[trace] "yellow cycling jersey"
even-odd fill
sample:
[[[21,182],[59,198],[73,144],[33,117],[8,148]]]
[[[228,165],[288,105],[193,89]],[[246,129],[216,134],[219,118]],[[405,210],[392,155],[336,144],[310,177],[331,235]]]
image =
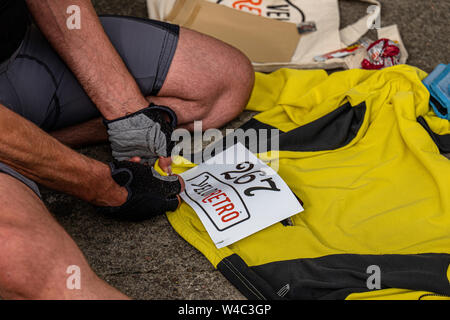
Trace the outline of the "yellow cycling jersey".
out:
[[[450,294],[450,161],[442,153],[450,153],[450,121],[436,117],[429,105],[429,93],[422,83],[425,73],[413,67],[401,65],[379,71],[351,70],[328,74],[322,70],[301,70],[281,69],[270,74],[257,73],[255,86],[247,109],[260,112],[242,128],[275,128],[280,130],[278,152],[261,153],[257,156],[272,165],[277,160],[278,173],[302,201],[305,211],[292,217],[292,224],[278,223],[222,249],[216,248],[193,209],[184,202],[176,211],[166,213],[170,223],[183,238],[196,248],[249,299],[418,299],[447,298]],[[175,173],[180,173],[193,165],[180,163],[172,168]]]

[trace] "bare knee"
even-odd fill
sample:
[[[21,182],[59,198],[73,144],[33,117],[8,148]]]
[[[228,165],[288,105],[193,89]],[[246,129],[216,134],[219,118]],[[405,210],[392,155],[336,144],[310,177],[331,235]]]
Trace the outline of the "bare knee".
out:
[[[203,75],[204,79],[203,84],[198,87],[202,89],[198,91],[197,108],[204,110],[206,115],[217,107],[229,117],[230,115],[234,117],[240,113],[246,106],[253,88],[255,75],[253,67],[249,59],[239,50],[220,41],[214,48],[221,53],[219,54],[210,53],[209,58],[210,70],[205,70],[206,74]]]
[[[255,77],[255,73],[252,65],[249,59],[239,50],[230,46],[223,44],[225,51],[222,58],[216,62],[221,68],[220,73],[214,74],[214,87],[206,91],[204,99],[198,103],[198,109],[203,108],[202,120],[204,120],[203,129],[216,128],[221,127],[235,118],[240,115],[247,105],[254,85]]]
[[[165,104],[173,108],[179,118],[179,124],[189,124],[197,120],[211,120],[203,123],[204,128],[219,127],[239,115],[246,106],[253,88],[255,75],[252,64],[246,56],[239,50],[219,40],[191,30],[181,28],[177,51],[176,52],[164,84],[157,97],[151,99],[156,103]]]
[[[236,104],[233,106],[231,106],[235,116],[241,112],[246,106],[250,97],[251,93],[253,89],[255,78],[255,73],[252,65],[250,61],[243,53],[236,49],[235,50],[234,56],[230,62],[234,64],[234,70],[230,77],[231,81],[229,81],[228,86],[228,93],[234,96]]]

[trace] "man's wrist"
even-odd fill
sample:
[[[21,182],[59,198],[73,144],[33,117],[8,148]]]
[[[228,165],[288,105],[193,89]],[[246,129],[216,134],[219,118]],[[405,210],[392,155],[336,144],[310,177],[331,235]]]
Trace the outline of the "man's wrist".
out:
[[[116,183],[112,177],[110,167],[106,164],[96,161],[92,176],[93,180],[90,185],[90,189],[89,194],[87,201],[97,206],[112,207],[119,206],[125,203],[128,197],[128,192],[125,188],[120,186]]]
[[[132,114],[141,110],[149,106],[149,102],[142,96],[140,96],[135,99],[127,100],[127,102],[117,106],[111,106],[108,108],[102,108],[104,120],[105,119],[109,121],[117,119]]]

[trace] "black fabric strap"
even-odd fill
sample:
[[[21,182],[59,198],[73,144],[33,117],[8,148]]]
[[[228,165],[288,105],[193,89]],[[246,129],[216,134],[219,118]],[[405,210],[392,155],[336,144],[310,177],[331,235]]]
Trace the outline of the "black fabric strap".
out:
[[[417,118],[417,120],[424,128],[429,134],[439,149],[441,153],[450,153],[450,134],[444,135],[439,135],[432,131],[425,119],[421,116],[421,117]]]
[[[129,114],[125,116],[115,119],[111,120],[103,119],[105,126],[112,122],[129,118],[137,115],[142,113],[144,114],[149,111],[156,110],[158,110],[164,112],[169,116],[170,120],[170,124],[174,129],[177,125],[178,121],[176,113],[173,110],[166,106],[155,105],[154,103],[150,103],[149,106],[134,113]]]

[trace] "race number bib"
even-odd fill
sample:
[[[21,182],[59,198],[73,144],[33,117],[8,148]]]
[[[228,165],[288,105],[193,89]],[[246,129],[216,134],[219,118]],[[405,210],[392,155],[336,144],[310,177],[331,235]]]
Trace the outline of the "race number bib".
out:
[[[196,212],[215,245],[219,248],[229,245],[250,235],[285,219],[304,210],[298,200],[283,180],[278,176],[274,170],[261,161],[242,145],[238,143],[200,165],[181,174],[186,186],[185,191],[180,195]]]

